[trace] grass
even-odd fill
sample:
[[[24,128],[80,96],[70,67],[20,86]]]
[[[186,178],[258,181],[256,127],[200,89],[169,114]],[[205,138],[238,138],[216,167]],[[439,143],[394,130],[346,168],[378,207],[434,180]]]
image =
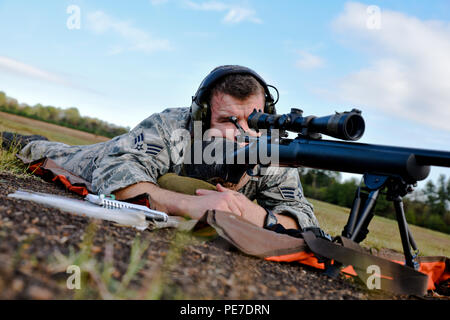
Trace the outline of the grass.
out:
[[[147,284],[138,291],[132,288],[133,281],[137,281],[146,261],[145,253],[149,243],[137,236],[132,245],[127,270],[120,280],[114,276],[115,270],[113,265],[112,254],[106,254],[102,261],[92,255],[92,246],[97,227],[95,223],[91,223],[88,227],[83,240],[78,251],[71,249],[70,254],[65,256],[57,253],[51,260],[50,264],[56,271],[65,272],[67,267],[71,265],[78,265],[82,271],[81,290],[76,290],[74,298],[81,299],[99,298],[104,299],[126,299],[133,298],[158,299],[170,297],[174,299],[184,299],[183,293],[174,291],[169,280],[168,272],[176,265],[180,258],[184,247],[189,243],[189,236],[181,232],[177,232],[162,266],[150,276],[146,276],[140,280]],[[37,134],[46,136],[51,140],[73,145],[90,144],[108,140],[108,138],[95,136],[91,134],[38,121],[0,112],[0,131],[10,131],[22,134]],[[369,235],[361,244],[366,247],[383,248],[388,248],[401,252],[403,251],[396,221],[376,216],[372,221],[369,227]],[[445,234],[415,226],[410,226],[413,235],[420,250],[421,255],[431,256],[436,255],[450,256],[450,235]],[[308,199],[314,206],[316,215],[322,228],[331,235],[335,236],[340,234],[348,219],[349,209],[312,199]],[[6,171],[18,175],[24,175],[27,169],[15,156],[18,150],[14,147],[9,150],[0,150],[0,171]],[[105,252],[109,252],[113,249],[106,243]]]
[[[171,299],[188,299],[185,295],[172,285],[169,274],[179,262],[184,248],[192,242],[192,236],[182,231],[176,232],[170,247],[160,268],[150,274],[146,273],[140,274],[146,264],[146,251],[150,243],[149,240],[142,240],[138,234],[131,245],[127,270],[120,278],[115,276],[116,270],[113,264],[113,245],[107,241],[105,245],[105,252],[103,260],[97,258],[93,254],[94,237],[98,228],[98,221],[94,220],[88,225],[78,251],[71,248],[69,255],[64,255],[58,252],[48,260],[49,269],[54,273],[62,273],[72,266],[77,266],[81,272],[80,287],[76,289],[73,298],[78,300],[97,299],[113,300],[124,299],[144,299],[148,300]],[[66,289],[66,281],[60,286]],[[132,285],[139,282],[138,287]]]
[[[92,144],[109,140],[109,138],[99,136],[85,132],[72,129],[28,118],[2,112],[0,112],[0,131],[8,131],[26,135],[31,135],[36,134],[45,136],[51,141],[56,141],[65,143],[71,145],[81,145]]]
[[[177,231],[166,255],[162,266],[154,272],[148,283],[149,283],[148,287],[144,290],[143,298],[150,300],[171,299],[179,300],[188,299],[183,292],[179,289],[172,285],[172,281],[170,279],[170,273],[179,262],[182,254],[185,247],[193,242],[192,236],[187,233],[182,231]]]
[[[7,131],[25,135],[31,135],[36,134],[45,136],[51,141],[56,141],[65,143],[69,145],[83,145],[92,144],[109,140],[109,138],[104,137],[52,124],[16,115],[0,112],[0,132]],[[4,150],[0,147],[0,171],[6,171],[18,175],[22,175],[26,174],[26,167],[23,166],[21,161],[16,158],[15,155],[19,151],[18,147],[13,145],[9,150]]]
[[[58,252],[52,257],[49,258],[49,264],[53,272],[65,272],[69,266],[76,266],[80,268],[81,272],[80,288],[75,290],[74,298],[82,300],[91,299],[104,299],[108,300],[117,299],[133,299],[137,297],[138,291],[131,288],[131,284],[132,280],[136,280],[139,273],[145,265],[146,260],[144,254],[149,245],[149,241],[142,240],[138,234],[132,244],[127,270],[121,278],[114,277],[115,270],[113,263],[113,246],[107,242],[105,246],[105,254],[103,260],[100,260],[93,255],[92,250],[94,237],[98,227],[95,220],[88,225],[78,252],[71,248],[69,255],[63,255]]]
[[[15,156],[19,151],[18,145],[12,144],[8,150],[4,150],[3,148],[0,148],[0,172],[8,172],[18,176],[28,175],[27,172],[27,167]],[[1,139],[1,133],[0,136]]]
[[[383,217],[375,216],[369,226],[369,233],[367,237],[361,244],[366,247],[372,247],[378,249],[383,248],[387,248],[403,252],[397,221],[389,219]],[[411,232],[416,242],[421,256],[450,256],[450,235],[442,233],[432,230],[412,225],[410,225]],[[340,235],[347,221],[349,215],[350,209],[341,207],[335,205],[312,199],[307,199],[314,205],[314,211],[322,229],[334,236]]]
[[[142,280],[147,284],[143,291],[132,288],[133,281],[138,281],[139,273],[145,265],[146,261],[145,252],[150,242],[142,240],[138,235],[134,240],[131,249],[127,270],[120,279],[114,276],[115,270],[111,253],[113,249],[108,242],[105,246],[105,256],[103,260],[96,258],[92,253],[93,240],[98,226],[94,220],[86,229],[83,240],[78,250],[71,248],[68,256],[57,252],[54,256],[49,258],[48,264],[53,272],[66,272],[68,267],[74,265],[79,267],[82,272],[80,288],[74,292],[74,299],[131,299],[136,298],[159,299],[163,296],[172,296],[177,299],[187,298],[180,292],[166,292],[171,287],[168,273],[180,259],[183,249],[189,241],[190,237],[182,232],[177,232],[171,246],[168,251],[162,267],[148,279]],[[45,136],[50,140],[62,142],[71,145],[85,145],[110,140],[107,138],[35,120],[0,112],[0,131],[8,131],[26,135],[37,134]],[[5,171],[19,176],[27,174],[27,168],[14,155],[20,150],[14,145],[8,150],[0,149],[0,172]],[[65,287],[66,283],[60,284]]]

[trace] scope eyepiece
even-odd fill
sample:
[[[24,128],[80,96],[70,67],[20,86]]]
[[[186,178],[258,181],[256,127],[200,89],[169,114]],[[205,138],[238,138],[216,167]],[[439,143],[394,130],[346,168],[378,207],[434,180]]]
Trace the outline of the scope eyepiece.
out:
[[[259,112],[255,109],[249,117],[248,120],[249,127],[256,130],[261,129],[276,129],[294,132],[309,136],[313,136],[318,134],[322,134],[344,140],[348,140],[355,141],[361,138],[365,130],[365,123],[360,111],[356,109],[348,112],[336,113],[332,115],[321,117],[317,117],[313,116],[303,117],[302,113],[297,109],[292,109],[291,113],[282,115],[272,115]]]

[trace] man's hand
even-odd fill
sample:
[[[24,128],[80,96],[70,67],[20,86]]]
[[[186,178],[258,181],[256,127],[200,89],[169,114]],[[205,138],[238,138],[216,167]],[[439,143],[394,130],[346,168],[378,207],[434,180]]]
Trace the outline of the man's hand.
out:
[[[225,211],[233,213],[240,216],[258,226],[262,227],[267,213],[264,208],[253,202],[241,193],[228,189],[219,184],[216,185],[218,191],[216,191],[201,189],[196,190],[198,204],[204,208]]]
[[[154,209],[165,212],[171,215],[188,216],[193,219],[200,219],[207,210],[217,210],[231,212],[242,217],[245,212],[252,211],[249,209],[261,209],[263,216],[261,224],[257,224],[263,226],[265,210],[249,200],[243,195],[227,189],[220,185],[216,186],[220,192],[201,189],[197,190],[197,195],[193,196],[162,189],[154,184],[146,182],[142,182],[127,187],[115,192],[116,199],[120,200],[124,199],[128,199],[140,194],[145,193],[150,194],[152,205]]]
[[[165,212],[171,215],[188,216],[193,219],[200,219],[207,210],[218,210],[230,212],[240,216],[250,222],[258,226],[263,227],[266,214],[265,209],[250,200],[242,194],[228,189],[219,184],[216,186],[218,191],[198,189],[196,196],[182,194],[160,188],[155,184],[147,182],[141,182],[116,191],[114,194],[118,200],[128,199],[144,193],[150,194],[153,209]],[[298,228],[296,221],[290,217],[276,214],[279,223],[283,225],[286,229],[293,228]]]
[[[210,197],[208,202],[205,201],[209,206],[214,205],[218,206],[210,209],[221,210],[231,212],[240,216],[252,223],[263,228],[267,213],[265,209],[247,198],[247,197],[240,193],[226,188],[217,183],[216,187],[218,191],[199,189],[196,192],[198,196],[203,198],[201,202],[206,198],[203,197]],[[299,227],[295,220],[288,216],[275,214],[279,223],[287,229],[298,229]]]

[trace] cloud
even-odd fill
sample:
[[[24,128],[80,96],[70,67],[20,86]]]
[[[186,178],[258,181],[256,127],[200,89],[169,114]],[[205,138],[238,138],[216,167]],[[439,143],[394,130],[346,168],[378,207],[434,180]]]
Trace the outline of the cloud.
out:
[[[16,74],[29,77],[36,79],[59,84],[65,85],[69,85],[70,83],[68,80],[58,75],[19,61],[2,56],[0,56],[0,70],[2,70]]]
[[[165,39],[161,39],[154,37],[147,32],[134,26],[129,22],[116,19],[101,11],[96,11],[88,14],[87,19],[89,29],[97,34],[104,34],[107,32],[111,32],[119,36],[127,42],[126,46],[120,46],[116,45],[108,52],[111,54],[116,54],[125,51],[138,51],[146,53],[151,53],[159,51],[170,51],[172,47],[169,41]]]
[[[321,67],[325,64],[324,63],[323,59],[304,50],[298,50],[297,52],[299,56],[299,58],[296,62],[295,64],[297,68],[305,70],[306,69],[313,69]]]
[[[223,18],[223,22],[230,24],[235,24],[246,21],[259,24],[262,23],[262,20],[256,16],[256,13],[253,9],[239,5],[227,4],[217,1],[208,1],[200,3],[195,2],[191,1],[185,1],[186,5],[190,8],[195,10],[204,11],[227,12]]]
[[[394,115],[428,125],[438,129],[450,130],[450,23],[441,21],[426,21],[398,12],[381,9],[379,29],[369,28],[368,20],[369,16],[368,6],[360,3],[351,2],[346,4],[344,11],[333,21],[332,26],[335,31],[345,36],[344,43],[357,48],[367,56],[369,60],[368,64],[364,67],[347,75],[336,84],[336,94],[343,100],[360,106],[364,106],[387,112]]]
[[[0,56],[0,71],[4,71],[13,74],[25,77],[29,79],[34,79],[42,82],[43,81],[49,83],[60,85],[70,88],[79,90],[93,94],[100,95],[102,94],[95,90],[81,86],[73,82],[66,77],[55,73],[49,72],[40,68],[21,62],[20,61],[3,56]]]

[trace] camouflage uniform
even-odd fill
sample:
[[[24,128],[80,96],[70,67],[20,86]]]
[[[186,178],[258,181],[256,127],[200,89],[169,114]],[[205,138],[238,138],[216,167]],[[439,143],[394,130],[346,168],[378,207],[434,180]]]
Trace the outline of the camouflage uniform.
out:
[[[189,108],[172,108],[152,115],[143,121],[128,133],[116,137],[110,141],[84,146],[69,146],[63,143],[44,141],[35,141],[28,144],[21,150],[20,154],[28,159],[35,160],[46,157],[55,161],[58,165],[92,183],[92,192],[100,194],[110,194],[115,191],[139,182],[149,182],[157,184],[158,178],[167,173],[172,172],[182,176],[182,163],[187,139],[174,139],[173,134],[177,129],[189,129],[191,124]],[[258,204],[277,213],[287,214],[296,217],[301,227],[318,226],[312,205],[304,198],[299,176],[296,168],[280,168],[270,167],[266,175],[250,179],[239,191],[247,196],[251,200],[256,200]]]

